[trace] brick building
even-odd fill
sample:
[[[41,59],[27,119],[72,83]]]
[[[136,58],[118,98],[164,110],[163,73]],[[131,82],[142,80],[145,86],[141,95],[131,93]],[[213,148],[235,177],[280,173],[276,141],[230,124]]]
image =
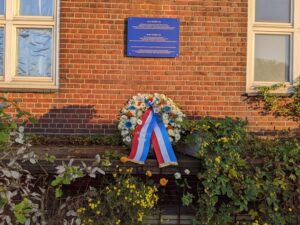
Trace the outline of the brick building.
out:
[[[0,51],[2,63],[0,79],[0,90],[7,93],[8,97],[21,99],[22,107],[39,117],[39,124],[29,128],[31,132],[53,134],[77,134],[98,133],[105,134],[115,131],[119,111],[127,100],[137,93],[164,93],[180,105],[183,112],[193,119],[203,116],[220,117],[238,117],[249,120],[249,128],[254,131],[268,131],[276,129],[296,128],[297,124],[282,118],[275,118],[270,115],[264,116],[253,105],[246,101],[245,93],[253,93],[255,86],[283,82],[292,85],[300,73],[300,0],[136,0],[20,0],[16,1],[2,0],[0,4],[0,43]],[[127,21],[128,17],[151,17],[176,18],[180,19],[180,39],[179,56],[175,58],[156,58],[128,57],[126,53]]]

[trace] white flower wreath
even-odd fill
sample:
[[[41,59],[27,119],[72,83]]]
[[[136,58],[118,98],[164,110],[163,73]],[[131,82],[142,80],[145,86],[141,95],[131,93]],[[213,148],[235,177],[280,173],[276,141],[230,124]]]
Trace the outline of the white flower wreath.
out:
[[[123,138],[123,142],[128,145],[130,145],[133,138],[136,126],[142,124],[141,118],[147,109],[152,106],[154,112],[158,114],[158,115],[165,125],[166,129],[167,129],[170,141],[173,144],[177,143],[180,139],[182,134],[181,123],[185,115],[181,112],[179,108],[171,99],[167,97],[163,94],[139,94],[128,101],[121,111],[120,116],[120,120],[118,125],[118,129],[119,129]],[[151,105],[148,103],[152,103]]]

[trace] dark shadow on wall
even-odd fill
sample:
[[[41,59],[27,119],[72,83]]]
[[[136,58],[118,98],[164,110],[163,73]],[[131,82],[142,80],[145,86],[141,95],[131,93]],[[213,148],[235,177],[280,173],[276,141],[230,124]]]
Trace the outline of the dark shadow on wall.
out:
[[[98,114],[97,116],[97,111],[93,105],[70,105],[62,108],[54,108],[49,110],[49,112],[38,118],[38,123],[33,125],[31,123],[27,128],[29,133],[42,134],[52,134],[56,135],[63,134],[97,134],[107,134],[112,133],[116,131],[116,125],[106,121],[102,120]]]

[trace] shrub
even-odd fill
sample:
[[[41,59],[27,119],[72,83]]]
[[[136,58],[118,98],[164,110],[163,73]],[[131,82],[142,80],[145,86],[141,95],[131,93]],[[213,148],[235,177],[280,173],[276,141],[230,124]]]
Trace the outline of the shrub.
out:
[[[199,156],[203,167],[198,175],[198,191],[197,196],[193,196],[191,193],[187,192],[183,195],[184,204],[190,203],[196,209],[196,217],[193,224],[216,224],[220,225],[235,224],[237,215],[242,214],[250,215],[253,224],[273,224],[277,225],[292,224],[297,224],[296,219],[296,198],[300,191],[297,188],[297,177],[299,180],[300,164],[300,141],[287,142],[270,140],[262,140],[258,138],[254,138],[246,134],[245,122],[238,120],[234,121],[226,117],[223,121],[205,118],[205,119],[184,125],[192,132],[199,132],[200,138]],[[245,224],[250,223],[245,221]]]
[[[35,123],[36,121],[34,117],[28,112],[21,109],[17,100],[13,100],[11,101],[4,97],[0,97],[0,150],[6,150],[10,148],[14,144],[23,144],[24,142],[23,136],[24,131],[24,127],[28,122]]]
[[[81,224],[92,225],[107,225],[111,224],[134,225],[141,224],[145,217],[155,213],[155,206],[157,205],[158,197],[157,193],[158,191],[154,184],[146,183],[142,180],[131,175],[130,173],[132,169],[128,169],[124,172],[121,168],[119,173],[113,173],[113,180],[107,180],[99,190],[92,189],[72,204],[77,205],[76,210],[76,221]]]

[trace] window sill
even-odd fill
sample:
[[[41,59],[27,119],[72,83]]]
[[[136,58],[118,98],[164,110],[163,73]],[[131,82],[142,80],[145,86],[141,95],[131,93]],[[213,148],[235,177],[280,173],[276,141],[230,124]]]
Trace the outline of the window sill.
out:
[[[293,86],[289,85],[288,87],[282,88],[279,89],[275,91],[271,91],[270,93],[275,96],[282,97],[288,97],[292,95],[294,91],[294,90]],[[261,94],[254,88],[252,88],[245,91],[247,92],[243,94],[243,96],[252,97],[261,96]]]
[[[289,97],[293,94],[290,92],[275,92],[271,94],[275,95],[273,96],[284,97]],[[242,95],[244,96],[249,97],[258,97],[263,95],[259,94],[261,93],[255,92],[249,91],[251,92],[246,92]]]
[[[270,92],[272,95],[280,97],[290,97],[294,92],[294,86],[290,84],[286,84],[286,86]],[[261,95],[257,89],[257,87],[268,86],[272,86],[270,85],[257,85],[253,86],[249,87],[251,88],[247,88],[246,92],[242,95],[244,96],[253,97],[257,96],[261,96]]]
[[[23,82],[17,83],[1,83],[0,81],[0,93],[6,92],[10,92],[14,93],[18,92],[19,93],[49,93],[58,92],[59,88],[58,86],[53,84],[54,83],[27,83]]]

